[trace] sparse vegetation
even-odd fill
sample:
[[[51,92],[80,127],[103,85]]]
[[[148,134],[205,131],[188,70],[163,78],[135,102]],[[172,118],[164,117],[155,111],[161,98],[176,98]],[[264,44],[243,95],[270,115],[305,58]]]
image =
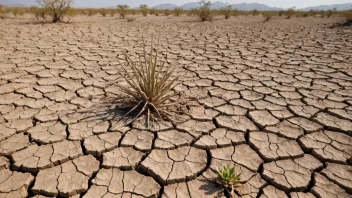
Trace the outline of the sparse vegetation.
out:
[[[176,16],[180,16],[182,14],[183,10],[182,8],[175,8],[173,11],[174,15]]]
[[[88,9],[87,11],[87,15],[90,16],[92,16],[96,14],[95,10],[93,9]]]
[[[227,4],[228,5],[224,8],[220,10],[220,13],[225,16],[225,19],[229,19],[231,15],[232,11],[232,4],[231,6],[228,2]]]
[[[143,15],[143,16],[147,16],[148,12],[148,6],[145,4],[143,4],[139,6],[139,8],[140,10]]]
[[[232,13],[232,16],[238,16],[239,15],[239,11],[237,9],[233,9],[231,13]]]
[[[349,26],[351,26],[352,24],[352,9],[350,10],[346,10],[348,11],[343,12],[343,17],[344,15],[345,19],[344,25]]]
[[[5,8],[1,5],[0,6],[0,19],[5,19],[5,15],[4,17],[5,12]]]
[[[118,5],[117,7],[117,11],[120,15],[122,19],[123,17],[123,20],[126,16],[128,12],[129,8],[129,6],[127,5]]]
[[[128,22],[132,22],[136,20],[136,17],[126,17],[127,21]]]
[[[331,9],[328,10],[326,15],[328,16],[326,17],[330,17],[329,18],[336,12],[336,8],[332,9],[334,10],[329,10]]]
[[[290,8],[286,11],[285,12],[286,18],[289,19],[293,16],[294,16],[296,12],[295,8]]]
[[[71,7],[73,0],[37,0],[37,3],[43,7],[48,15],[52,18],[52,22],[54,23],[59,22],[64,22],[64,17],[67,13]]]
[[[230,196],[234,198],[235,197],[234,190],[237,186],[236,184],[240,178],[241,173],[236,175],[235,172],[234,167],[229,167],[227,165],[220,169],[217,169],[217,173],[218,177],[216,179],[217,183],[223,186],[230,194]],[[230,191],[227,189],[230,188]]]
[[[103,17],[106,17],[107,12],[106,9],[100,9],[99,12]]]
[[[169,16],[171,13],[169,9],[165,9],[164,11],[164,15],[167,16]]]
[[[255,16],[259,15],[259,11],[257,9],[253,9],[255,10],[252,10],[252,15]]]
[[[266,22],[270,21],[273,17],[274,15],[275,17],[275,12],[267,11],[262,13],[263,17],[265,17],[264,23],[265,22]]]
[[[165,118],[169,118],[169,114],[165,109],[167,106],[174,105],[173,103],[168,103],[168,101],[173,95],[172,88],[174,87],[178,77],[172,78],[174,69],[171,65],[167,64],[165,59],[163,58],[159,61],[160,55],[158,51],[159,47],[159,41],[156,47],[152,40],[149,53],[146,48],[146,43],[143,38],[143,55],[139,57],[138,62],[133,60],[125,53],[125,60],[127,63],[127,70],[124,65],[123,68],[125,74],[120,73],[126,81],[129,87],[118,85],[121,89],[128,97],[127,104],[130,104],[131,108],[129,112],[124,116],[127,116],[134,111],[138,113],[132,120],[136,119],[143,114],[147,117],[146,124],[148,129],[150,125],[150,121],[158,120],[162,120]],[[128,72],[132,70],[132,74]]]
[[[200,6],[197,10],[197,15],[201,21],[211,21],[212,19],[212,10],[210,9],[211,3],[210,1],[202,0],[200,0]]]

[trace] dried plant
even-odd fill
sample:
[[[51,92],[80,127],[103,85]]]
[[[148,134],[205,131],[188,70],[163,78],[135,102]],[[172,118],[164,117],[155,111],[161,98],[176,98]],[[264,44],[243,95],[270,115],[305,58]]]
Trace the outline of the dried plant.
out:
[[[176,16],[180,16],[182,14],[183,10],[182,8],[175,8],[173,11],[174,15]]]
[[[259,15],[259,11],[257,9],[253,9],[255,10],[252,10],[252,15],[255,16]]]
[[[106,9],[102,8],[104,9],[100,9],[99,12],[103,17],[106,17],[107,12]]]
[[[347,26],[351,26],[352,24],[352,9],[350,10],[344,11],[343,16],[345,17],[345,21],[343,25]]]
[[[129,10],[129,6],[127,5],[118,5],[117,8],[117,10],[123,20],[125,18]]]
[[[166,9],[163,11],[164,15],[165,16],[169,16],[171,13],[172,12],[168,9]]]
[[[296,14],[296,12],[295,7],[291,8],[290,8],[286,11],[285,12],[286,18],[289,19]]]
[[[149,55],[146,49],[146,43],[143,38],[143,56],[139,56],[139,61],[134,61],[125,53],[125,59],[128,69],[123,66],[123,71],[125,72],[126,76],[120,73],[129,86],[127,87],[118,85],[125,94],[129,97],[127,101],[131,108],[124,117],[126,117],[134,111],[136,114],[131,122],[135,120],[140,116],[144,114],[147,118],[146,123],[148,129],[150,125],[150,121],[154,121],[167,119],[170,120],[170,113],[166,110],[168,106],[177,105],[174,103],[170,103],[169,99],[174,96],[172,90],[175,86],[178,76],[174,78],[172,76],[175,68],[168,64],[167,65],[164,57],[159,60],[159,40],[156,47],[152,39]],[[129,70],[133,71],[130,73],[127,71]]]
[[[136,17],[126,17],[127,21],[128,22],[132,22],[136,20]]]
[[[231,188],[231,191],[229,192],[231,196],[231,197],[235,197],[234,194],[234,189],[237,187],[236,184],[240,178],[240,175],[242,174],[235,174],[234,167],[229,167],[227,165],[220,169],[217,168],[217,174],[218,176],[216,181],[221,185],[227,190],[229,189],[227,188]]]
[[[5,8],[1,5],[0,6],[0,19],[5,19],[5,15],[4,17],[5,12]]]
[[[264,23],[265,22],[266,22],[270,21],[273,17],[274,15],[275,17],[275,12],[267,11],[263,12],[262,13],[263,17],[265,17]]]

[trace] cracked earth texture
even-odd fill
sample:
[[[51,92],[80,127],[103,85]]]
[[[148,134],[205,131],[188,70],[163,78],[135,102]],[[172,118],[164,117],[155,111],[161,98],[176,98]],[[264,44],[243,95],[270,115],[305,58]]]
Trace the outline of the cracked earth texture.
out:
[[[0,21],[0,198],[34,197],[38,198],[47,197],[132,197],[193,198],[216,197],[222,189],[214,182],[216,168],[226,165],[233,165],[237,173],[241,173],[240,186],[236,191],[237,197],[250,198],[352,198],[352,29],[347,27],[329,28],[338,19],[304,18],[281,19],[277,18],[264,24],[261,17],[238,17],[227,20],[216,19],[212,22],[201,23],[190,17],[139,17],[135,22],[129,23],[116,17],[76,17],[73,24],[32,24],[33,19],[25,17]],[[141,35],[148,39],[160,33],[162,49],[168,48],[168,60],[176,66],[176,75],[180,75],[179,84],[173,91],[185,98],[196,98],[187,104],[187,109],[181,120],[174,124],[169,122],[155,123],[147,130],[141,118],[126,126],[118,121],[121,115],[115,108],[115,99],[121,96],[121,90],[113,83],[126,84],[119,74],[124,50],[134,57],[142,52]]]

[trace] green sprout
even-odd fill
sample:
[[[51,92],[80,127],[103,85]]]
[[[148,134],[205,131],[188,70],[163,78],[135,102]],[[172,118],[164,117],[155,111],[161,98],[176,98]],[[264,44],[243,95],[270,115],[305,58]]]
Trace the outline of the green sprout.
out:
[[[235,172],[234,167],[232,167],[225,165],[223,168],[219,169],[217,167],[217,172],[218,176],[217,178],[217,182],[221,185],[229,192],[231,196],[231,197],[235,197],[234,194],[234,190],[236,186],[237,188],[236,184],[240,178],[241,174],[235,174]],[[231,190],[230,192],[228,190],[228,189],[230,186]]]

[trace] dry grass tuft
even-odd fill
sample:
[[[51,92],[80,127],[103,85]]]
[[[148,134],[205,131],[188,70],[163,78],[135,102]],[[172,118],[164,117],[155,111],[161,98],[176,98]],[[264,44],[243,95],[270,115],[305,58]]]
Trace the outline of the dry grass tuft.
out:
[[[126,76],[120,73],[127,83],[129,87],[118,85],[124,93],[128,96],[127,103],[131,108],[123,117],[125,117],[135,112],[136,116],[132,117],[132,122],[144,114],[147,118],[146,123],[148,129],[150,125],[150,121],[158,121],[166,119],[172,121],[170,113],[166,110],[168,106],[177,105],[177,103],[171,103],[170,98],[174,96],[172,89],[173,89],[178,78],[178,76],[174,78],[172,76],[175,68],[168,64],[164,64],[166,63],[165,57],[159,60],[159,40],[157,46],[154,46],[153,39],[152,41],[149,56],[146,47],[146,43],[143,38],[143,56],[139,57],[138,61],[134,61],[125,53],[125,61],[127,62],[127,66],[122,67]]]
[[[128,22],[132,22],[136,20],[136,17],[126,17],[127,21]]]

